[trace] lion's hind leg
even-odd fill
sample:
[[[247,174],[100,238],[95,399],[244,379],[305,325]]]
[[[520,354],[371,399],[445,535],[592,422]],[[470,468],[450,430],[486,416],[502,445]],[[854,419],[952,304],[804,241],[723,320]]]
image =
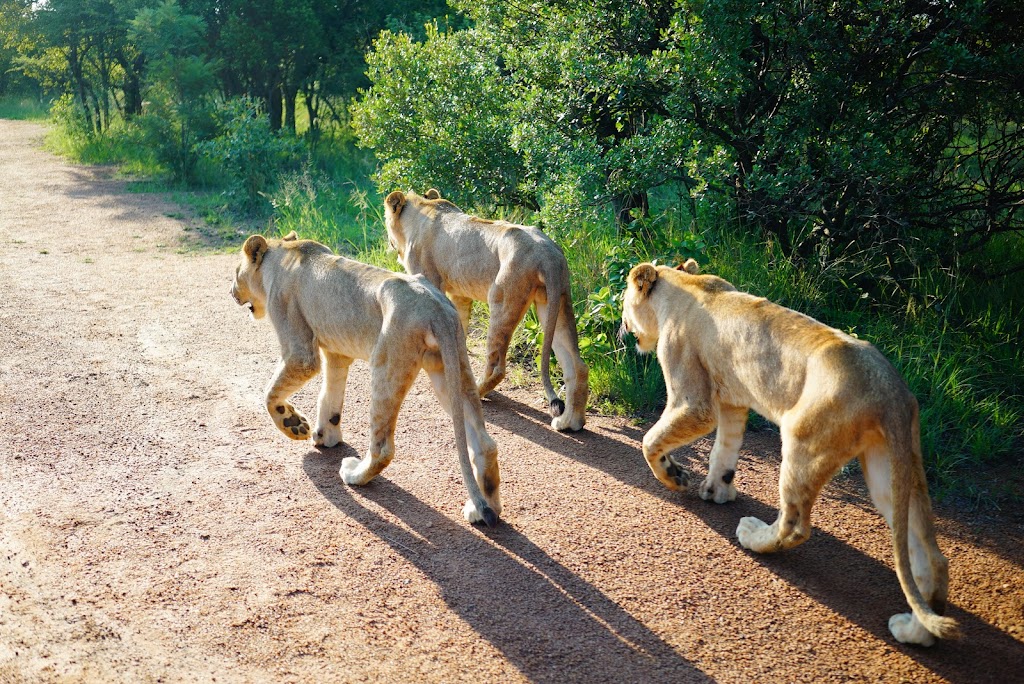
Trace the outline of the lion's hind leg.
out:
[[[298,440],[307,440],[311,432],[308,419],[286,400],[318,372],[319,358],[315,353],[308,359],[293,357],[282,358],[266,390],[266,407],[274,423],[281,432],[291,439]]]
[[[370,445],[364,458],[348,457],[343,460],[339,474],[346,483],[352,485],[363,485],[369,482],[389,464],[394,454],[394,436],[398,415],[402,402],[409,390],[420,368],[415,355],[410,352],[408,356],[400,350],[395,350],[390,359],[387,352],[377,348],[370,359],[371,372]]]
[[[314,441],[317,446],[333,447],[342,443],[341,415],[343,410],[348,372],[353,359],[335,354],[324,352],[322,365],[323,381],[318,401],[318,409]]]
[[[917,476],[911,494],[908,536],[908,546],[913,578],[923,597],[939,615],[944,613],[948,590],[948,561],[938,548],[931,513],[931,506],[923,480],[923,473]],[[891,528],[893,523],[893,510],[890,453],[887,446],[880,445],[875,448],[869,449],[861,456],[860,461],[872,500],[879,511]],[[936,639],[911,612],[892,615],[889,621],[890,631],[899,642],[928,646],[933,645]]]
[[[523,292],[522,288],[504,287],[501,273],[490,290],[488,300],[490,315],[488,330],[486,367],[478,388],[479,396],[482,398],[496,387],[505,376],[507,351],[514,331],[528,309],[532,292]]]
[[[842,460],[831,453],[819,453],[793,439],[788,440],[784,430],[783,437],[783,455],[780,473],[780,506],[776,520],[770,525],[754,517],[745,517],[740,520],[736,532],[739,542],[743,547],[759,553],[770,553],[795,547],[807,540],[811,533],[811,511],[821,489],[837,469]]]
[[[502,510],[499,487],[500,477],[497,456],[497,445],[486,431],[479,400],[471,398],[467,393],[475,391],[475,384],[468,364],[462,370],[462,380],[463,388],[467,396],[462,397],[464,421],[467,443],[475,478],[486,502],[496,515],[500,515]],[[451,399],[443,367],[438,356],[435,361],[429,354],[425,363],[435,394],[446,413],[451,416]],[[474,523],[484,521],[484,512],[479,510],[470,497],[466,502],[462,512],[468,522]]]
[[[566,397],[565,405],[558,415],[554,416],[550,426],[559,431],[578,431],[583,428],[586,418],[586,409],[589,392],[589,371],[580,354],[578,346],[578,337],[570,299],[567,295],[562,297],[557,320],[554,329],[552,348],[562,372]],[[543,330],[547,329],[548,310],[546,306],[538,303],[536,310]],[[556,397],[547,397],[549,405],[554,401],[559,401]]]

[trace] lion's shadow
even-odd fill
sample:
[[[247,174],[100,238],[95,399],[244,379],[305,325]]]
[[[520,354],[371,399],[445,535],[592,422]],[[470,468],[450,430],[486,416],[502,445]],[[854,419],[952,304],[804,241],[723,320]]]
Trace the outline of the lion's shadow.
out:
[[[627,444],[590,430],[574,434],[559,434],[550,429],[547,415],[500,393],[492,393],[485,405],[486,419],[491,423],[564,456],[599,469],[622,482],[683,507],[732,544],[815,601],[841,615],[887,643],[892,644],[924,666],[950,681],[973,682],[985,680],[979,664],[994,658],[1003,662],[1019,662],[1024,669],[1024,647],[1010,636],[956,605],[956,586],[952,586],[949,614],[960,622],[964,635],[963,641],[945,642],[931,649],[897,645],[887,629],[889,615],[909,610],[892,568],[817,527],[808,542],[794,550],[772,555],[760,555],[741,550],[734,534],[740,518],[751,515],[769,523],[775,519],[777,508],[741,493],[735,502],[721,506],[697,498],[693,484],[687,494],[672,493],[655,480],[641,457],[639,445],[631,449]],[[701,461],[706,468],[706,457],[701,451],[710,451],[710,440],[680,450],[681,460]],[[636,442],[642,439],[645,429],[622,428],[624,436]],[[874,510],[869,499],[862,493],[855,505]]]
[[[342,459],[357,453],[347,446],[305,455],[303,469],[323,496],[346,515],[376,535],[436,584],[445,603],[532,681],[684,682],[711,681],[707,676],[605,594],[556,561],[507,522],[482,533],[442,515],[382,476],[358,490],[348,487],[336,475]],[[388,520],[362,504],[361,498],[378,504],[400,519],[409,529]]]

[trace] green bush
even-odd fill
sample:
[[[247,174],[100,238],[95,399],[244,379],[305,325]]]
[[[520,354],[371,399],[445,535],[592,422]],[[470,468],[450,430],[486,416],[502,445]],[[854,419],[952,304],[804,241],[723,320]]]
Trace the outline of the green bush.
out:
[[[250,213],[262,214],[269,210],[270,202],[267,195],[276,185],[279,177],[284,171],[297,169],[306,153],[305,147],[300,139],[272,132],[267,117],[263,116],[256,101],[245,97],[228,102],[218,113],[221,132],[217,137],[199,146],[202,152],[224,169],[232,183],[229,192],[238,196],[235,205]]]

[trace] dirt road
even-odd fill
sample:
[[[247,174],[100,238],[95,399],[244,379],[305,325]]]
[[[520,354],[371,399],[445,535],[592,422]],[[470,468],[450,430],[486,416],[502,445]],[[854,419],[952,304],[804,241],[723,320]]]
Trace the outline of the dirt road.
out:
[[[538,406],[539,388],[505,388],[484,404],[489,430],[499,444],[505,512],[494,531],[467,526],[459,513],[464,499],[450,425],[422,377],[402,409],[394,464],[365,489],[348,488],[336,476],[342,457],[362,454],[367,446],[368,374],[363,363],[353,368],[344,415],[347,445],[326,451],[282,438],[264,412],[261,393],[275,363],[276,345],[268,322],[252,322],[227,294],[236,257],[201,249],[162,196],[129,194],[103,170],[71,166],[42,151],[38,124],[0,122],[0,683],[35,682],[766,682],[897,681],[1008,682],[1024,679],[1024,533],[1021,515],[993,518],[939,505],[940,543],[951,560],[951,612],[964,626],[965,640],[928,649],[902,647],[887,632],[888,617],[906,608],[893,572],[886,526],[871,507],[859,476],[841,476],[828,487],[816,511],[814,536],[804,546],[778,557],[758,557],[740,548],[733,534],[742,515],[774,519],[779,446],[772,433],[749,434],[737,477],[740,499],[724,507],[664,490],[651,476],[638,451],[643,429],[621,420],[591,414],[585,433],[553,434]],[[709,440],[679,453],[703,473]],[[312,413],[316,390],[306,390],[295,403]]]

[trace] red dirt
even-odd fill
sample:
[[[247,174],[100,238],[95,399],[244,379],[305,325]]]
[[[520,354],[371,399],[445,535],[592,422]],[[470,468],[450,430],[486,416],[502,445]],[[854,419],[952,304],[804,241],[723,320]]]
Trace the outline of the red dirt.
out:
[[[1018,513],[976,515],[949,504],[936,506],[941,547],[951,560],[950,613],[962,623],[965,639],[927,649],[900,646],[887,632],[888,617],[907,608],[893,572],[887,527],[871,506],[860,475],[841,475],[827,487],[815,511],[814,536],[800,548],[772,557],[755,556],[739,547],[734,531],[741,516],[775,517],[779,449],[773,432],[748,434],[736,480],[741,496],[723,506],[667,491],[651,476],[639,452],[643,429],[624,420],[592,414],[585,432],[566,436],[549,430],[537,387],[501,387],[484,406],[489,430],[500,446],[504,519],[494,531],[466,525],[451,428],[422,377],[400,415],[395,462],[364,489],[345,486],[336,475],[342,458],[367,449],[368,374],[364,363],[353,366],[345,411],[346,445],[328,451],[282,438],[264,412],[262,394],[278,350],[268,322],[253,323],[227,294],[236,256],[205,250],[164,195],[128,194],[107,170],[71,166],[40,150],[41,125],[0,121],[0,549],[0,682],[255,682],[404,681],[659,682],[1020,681],[1024,674],[1024,518]],[[703,440],[678,455],[703,473],[711,441]],[[316,387],[309,387],[294,403],[312,413]]]

